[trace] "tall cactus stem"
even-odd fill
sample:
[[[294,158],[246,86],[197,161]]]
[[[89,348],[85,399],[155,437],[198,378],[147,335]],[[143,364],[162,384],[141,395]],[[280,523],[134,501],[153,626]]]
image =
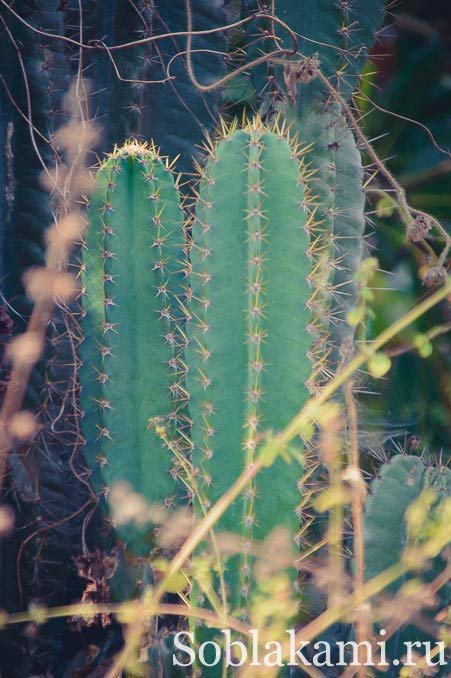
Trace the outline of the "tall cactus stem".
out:
[[[127,481],[151,503],[163,503],[171,509],[176,493],[175,479],[178,472],[171,456],[153,430],[149,430],[149,420],[160,416],[177,443],[181,445],[177,432],[183,423],[186,399],[183,383],[184,372],[182,355],[183,343],[179,298],[184,275],[182,215],[178,189],[169,165],[159,156],[156,147],[130,142],[106,158],[97,174],[97,186],[89,208],[89,222],[82,253],[81,276],[83,286],[82,303],[84,311],[81,323],[84,339],[80,347],[81,366],[80,370],[82,421],[86,457],[104,493],[117,481]],[[122,529],[118,531],[132,551],[138,554],[149,550],[148,540],[137,530]]]
[[[194,474],[200,481],[204,503],[195,501],[195,511],[206,510],[222,493],[243,468],[254,463],[256,449],[264,431],[281,427],[316,388],[326,368],[320,328],[314,319],[319,316],[317,283],[323,272],[317,259],[324,256],[316,237],[316,207],[311,195],[312,175],[308,168],[308,150],[300,147],[282,122],[268,128],[258,118],[241,130],[223,125],[221,140],[208,143],[206,162],[199,168],[199,187],[191,248],[192,296],[187,333],[189,341],[186,354],[189,371],[187,375],[192,429]],[[296,538],[300,500],[297,479],[284,460],[278,460],[270,472],[263,472],[223,517],[217,529],[235,531],[239,527],[244,543],[263,538],[282,520]],[[240,608],[252,592],[252,562],[247,552],[228,565],[225,575],[232,605]]]

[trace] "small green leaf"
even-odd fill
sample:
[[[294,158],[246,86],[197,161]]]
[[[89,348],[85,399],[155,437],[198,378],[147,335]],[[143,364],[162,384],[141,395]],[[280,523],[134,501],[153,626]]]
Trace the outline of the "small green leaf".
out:
[[[359,307],[352,309],[347,313],[346,318],[347,323],[351,326],[356,327],[364,318],[364,309],[361,305]]]
[[[425,334],[418,333],[414,340],[414,344],[419,354],[423,358],[427,358],[432,354],[433,350],[433,346]]]
[[[385,355],[381,353],[377,353],[368,360],[368,368],[373,377],[378,378],[384,376],[389,370],[391,366],[391,360]]]
[[[376,215],[380,218],[388,217],[392,216],[396,208],[396,201],[391,197],[385,194],[378,202],[376,206]]]

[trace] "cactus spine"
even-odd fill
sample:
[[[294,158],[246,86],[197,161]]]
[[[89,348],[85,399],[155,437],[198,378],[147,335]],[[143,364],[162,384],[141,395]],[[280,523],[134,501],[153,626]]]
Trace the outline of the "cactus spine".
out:
[[[245,467],[253,462],[256,447],[263,431],[280,429],[288,422],[308,396],[312,368],[309,361],[315,351],[313,344],[312,309],[315,302],[314,269],[310,233],[314,224],[314,213],[305,184],[304,151],[279,128],[268,129],[258,119],[242,130],[225,129],[221,141],[210,144],[205,165],[199,169],[200,178],[191,252],[192,272],[192,295],[187,333],[189,339],[186,356],[189,367],[187,378],[192,423],[193,465],[202,498],[194,504],[200,514],[215,502]],[[265,537],[276,525],[285,524],[295,536],[300,521],[296,511],[300,500],[297,484],[300,472],[279,458],[226,513],[217,526],[219,530],[240,531],[246,542]],[[227,566],[226,582],[231,592],[229,600],[232,606],[239,606],[248,595],[252,585],[250,558],[245,553],[239,561]]]
[[[127,481],[149,500],[170,506],[175,490],[175,472],[168,452],[148,427],[149,417],[164,416],[171,431],[176,432],[184,399],[180,354],[182,342],[179,324],[180,308],[177,300],[183,275],[182,213],[180,208],[178,190],[169,166],[159,157],[155,148],[129,143],[105,159],[97,175],[97,187],[89,209],[89,224],[83,250],[81,273],[83,288],[82,301],[84,312],[81,322],[84,339],[79,349],[82,365],[80,369],[82,421],[86,457],[104,490],[121,479]],[[133,553],[149,552],[149,548],[137,532],[119,532]]]

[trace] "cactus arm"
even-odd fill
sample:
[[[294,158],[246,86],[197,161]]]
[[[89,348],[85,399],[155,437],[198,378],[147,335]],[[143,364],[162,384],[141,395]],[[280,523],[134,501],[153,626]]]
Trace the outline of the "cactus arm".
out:
[[[187,362],[190,366],[187,378],[187,385],[190,396],[190,411],[192,415],[193,463],[203,469],[203,482],[208,487],[209,476],[215,471],[208,503],[214,502],[229,487],[231,478],[238,476],[241,468],[240,455],[218,454],[210,458],[212,441],[217,449],[226,450],[229,440],[241,440],[243,415],[243,399],[234,395],[244,393],[246,385],[246,356],[242,340],[246,331],[244,315],[242,311],[246,293],[246,251],[243,237],[246,202],[242,184],[232,180],[236,173],[235,162],[239,161],[247,140],[245,132],[239,132],[227,142],[217,148],[218,163],[210,164],[203,175],[193,231],[194,246],[191,251],[192,270],[191,281],[193,292],[191,304],[191,319],[188,324],[190,340],[187,349]],[[203,411],[210,400],[215,412],[214,419],[217,419],[215,401],[221,403],[220,421],[227,422],[227,427],[214,425],[214,437],[209,440],[207,435],[209,420],[205,421]],[[224,518],[229,529],[242,519],[239,511],[234,506],[233,515],[227,514]],[[234,228],[221,228],[221,216],[227,212]],[[208,347],[200,333],[208,323]],[[214,323],[222,318],[221,330],[217,332]],[[211,195],[216,186],[228,186],[228,191],[217,190]],[[225,392],[222,386],[227,380],[230,385]],[[216,376],[214,380],[210,378],[210,372]],[[230,370],[229,365],[237,366]],[[214,270],[214,277],[209,270]]]
[[[423,480],[425,468],[420,458],[399,456],[393,458],[390,463],[383,466],[380,475],[380,479],[373,481],[372,492],[366,503],[365,532],[365,576],[368,581],[380,572],[399,561],[402,551],[406,544],[407,536],[403,519],[405,512],[410,504],[417,499],[423,487]],[[393,591],[400,585],[395,583],[392,587]],[[390,530],[387,525],[388,515],[390,522]]]
[[[356,329],[347,323],[347,313],[358,305],[359,291],[355,275],[359,270],[364,250],[364,235],[366,223],[365,212],[365,194],[363,186],[363,172],[361,155],[357,148],[353,133],[344,125],[335,127],[335,179],[334,192],[335,198],[333,231],[334,235],[334,258],[337,263],[333,281],[334,294],[331,305],[331,314],[334,324],[332,332],[333,342],[333,354],[330,361],[336,366],[341,358],[341,348],[349,353]]]
[[[98,172],[97,186],[90,212],[90,222],[83,255],[82,275],[85,292],[82,301],[86,314],[81,323],[85,338],[81,346],[82,367],[80,377],[82,386],[81,403],[84,413],[82,421],[87,453],[91,463],[99,465],[103,485],[109,489],[115,482],[126,481],[150,502],[171,504],[176,485],[171,475],[172,459],[152,430],[148,430],[149,419],[156,416],[167,418],[169,428],[176,428],[175,420],[170,416],[180,405],[180,366],[177,361],[180,342],[176,323],[179,306],[175,295],[181,292],[182,260],[182,214],[179,204],[179,196],[171,173],[153,149],[129,143],[107,159]],[[135,554],[149,551],[149,546],[139,530],[124,530],[118,532]]]
[[[141,167],[134,158],[127,158],[114,178],[117,188],[112,189],[113,211],[107,220],[112,232],[104,237],[104,251],[114,255],[105,259],[105,272],[114,282],[105,282],[105,295],[114,303],[105,305],[105,321],[115,328],[105,334],[105,348],[112,353],[104,358],[109,379],[104,386],[106,400],[112,404],[104,410],[105,424],[110,431],[112,440],[107,441],[109,466],[104,472],[109,484],[127,476],[134,487],[141,487],[144,496],[161,501],[169,498],[167,453],[162,451],[154,456],[150,470],[144,452],[150,445],[161,447],[155,439],[150,443],[146,425],[150,416],[170,414],[172,377],[168,362],[173,356],[172,347],[161,338],[169,332],[177,309],[173,297],[169,302],[163,293],[158,294],[158,288],[163,287],[167,290],[171,275],[177,276],[176,248],[180,248],[182,215],[179,205],[178,193],[173,186],[164,186],[173,178],[162,163],[146,163]],[[123,447],[142,452],[137,464],[130,465]],[[142,359],[150,349],[151,353],[143,366]],[[145,299],[145,307],[141,313],[141,299]],[[151,173],[155,178],[146,180],[145,175]]]
[[[254,127],[228,135],[214,149],[202,172],[193,236],[192,263],[193,302],[188,331],[187,363],[191,366],[187,376],[192,421],[193,463],[205,500],[204,509],[214,502],[233,481],[246,464],[252,463],[259,434],[268,429],[279,430],[297,410],[308,393],[304,383],[311,371],[306,355],[311,344],[308,328],[311,317],[306,305],[310,296],[307,278],[312,266],[308,258],[309,234],[305,232],[308,219],[299,161],[295,151],[281,135],[259,127],[259,122]],[[219,530],[240,531],[245,539],[264,538],[278,524],[283,523],[295,533],[298,520],[294,511],[299,501],[296,471],[281,459],[259,477],[240,500],[230,507],[218,525]],[[229,565],[226,578],[231,590],[230,604],[237,606],[250,589],[248,558],[244,555],[241,562]]]
[[[359,268],[363,251],[363,236],[365,228],[363,178],[360,155],[351,131],[347,129],[336,102],[323,103],[328,100],[319,77],[310,82],[298,85],[298,97],[294,108],[289,104],[283,104],[282,109],[288,108],[290,117],[301,130],[304,141],[313,143],[312,168],[315,172],[320,206],[317,219],[327,227],[326,232],[333,233],[333,258],[336,263],[336,271],[327,281],[329,296],[328,305],[331,320],[328,324],[329,342],[332,349],[331,359],[335,369],[340,359],[340,348],[344,341],[348,343],[354,338],[354,329],[346,324],[346,313],[358,303],[358,288],[353,276]],[[341,94],[349,97],[358,85],[358,78],[383,17],[384,5],[383,0],[361,0],[351,3],[337,3],[332,0],[309,1],[300,5],[292,0],[281,0],[277,7],[281,17],[297,32],[315,42],[300,38],[300,52],[308,56],[318,52],[321,70]],[[322,308],[318,305],[318,311],[325,316]]]
[[[304,142],[311,145],[308,157],[309,163],[308,167],[312,174],[312,191],[316,208],[315,215],[315,227],[312,233],[315,243],[315,261],[316,273],[315,280],[317,291],[312,307],[313,317],[317,331],[317,340],[326,340],[330,330],[329,315],[331,295],[330,291],[333,280],[334,228],[334,219],[336,195],[335,191],[336,171],[334,160],[333,144],[335,139],[334,128],[334,115],[330,112],[319,112],[307,108],[298,119],[293,109],[290,105],[288,119],[293,121],[293,128],[297,130]]]
[[[298,159],[294,157],[292,149],[279,137],[267,133],[263,138],[262,166],[278,168],[266,173],[264,189],[269,199],[263,201],[263,209],[267,211],[269,242],[266,277],[268,292],[263,301],[268,333],[262,348],[263,362],[266,366],[263,378],[263,389],[269,396],[264,401],[262,426],[279,431],[295,414],[300,404],[308,398],[312,366],[308,356],[312,346],[311,311],[308,302],[311,293],[308,284],[312,271],[312,265],[309,253],[310,237],[307,227],[307,202],[303,184],[298,185],[300,178]],[[258,537],[262,538],[282,520],[294,535],[300,521],[295,511],[301,497],[297,488],[296,463],[288,464],[282,459],[278,459],[273,467],[263,472],[257,483],[256,516],[266,516]],[[280,202],[275,200],[270,196],[280,196]],[[273,487],[277,476],[277,488]],[[291,502],[291,512],[287,507]]]
[[[149,89],[145,102],[145,112],[141,122],[141,133],[152,137],[163,153],[171,157],[179,156],[178,169],[185,172],[192,172],[192,157],[198,157],[197,145],[201,143],[204,131],[209,129],[216,123],[222,99],[220,89],[205,93],[198,91],[189,78],[185,58],[182,54],[174,60],[171,67],[171,72],[175,79],[158,86],[159,90],[156,96],[154,87]],[[226,36],[220,33],[193,37],[193,66],[197,79],[204,84],[209,84],[219,79],[224,73],[224,58],[221,53],[226,51]],[[154,26],[154,34],[187,30],[186,0],[174,0],[170,2],[157,2]],[[191,6],[193,21],[193,30],[205,30],[218,28],[226,24],[224,0],[212,3],[208,0],[191,0]],[[186,38],[163,39],[157,42],[152,50],[153,59],[149,78],[154,79],[166,78],[166,67],[172,57],[186,49]],[[204,52],[195,50],[210,50]]]
[[[318,77],[307,83],[298,83],[296,103],[286,101],[276,104],[276,109],[301,132],[303,141],[312,144],[311,168],[315,173],[315,192],[318,198],[317,220],[320,225],[317,234],[324,252],[331,246],[337,271],[323,269],[323,285],[325,294],[314,310],[316,318],[325,318],[322,329],[329,334],[329,344],[332,348],[332,359],[336,367],[342,342],[353,338],[354,330],[345,324],[347,310],[357,305],[358,289],[352,278],[359,266],[363,250],[363,234],[365,224],[361,161],[351,132],[346,132],[339,107],[332,101],[328,101],[329,96]],[[300,39],[299,51],[306,56],[318,53],[321,71],[344,97],[348,97],[357,86],[359,74],[375,38],[378,26],[382,20],[384,9],[384,0],[360,0],[350,3],[343,3],[332,0],[311,0],[301,3],[291,0],[278,0],[276,7],[278,16],[297,32]],[[284,90],[282,67],[277,67],[275,73],[280,89]],[[247,2],[243,4],[249,12],[252,8],[252,3]],[[251,21],[249,31],[256,30]],[[334,321],[329,323],[328,316]],[[347,180],[341,180],[347,174]]]

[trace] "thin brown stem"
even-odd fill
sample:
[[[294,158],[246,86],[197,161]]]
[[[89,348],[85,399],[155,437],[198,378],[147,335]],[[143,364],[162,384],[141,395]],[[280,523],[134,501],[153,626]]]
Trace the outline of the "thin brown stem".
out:
[[[357,596],[361,596],[364,583],[364,543],[363,512],[365,493],[365,486],[360,469],[358,433],[358,423],[357,410],[353,392],[353,382],[349,379],[344,388],[346,409],[348,424],[349,446],[349,464],[346,475],[351,491],[351,502],[353,533],[353,550],[355,565],[354,590]],[[368,631],[366,620],[362,614],[356,619],[356,635],[358,644],[365,641]],[[365,678],[365,669],[363,664],[359,667],[358,678]]]

